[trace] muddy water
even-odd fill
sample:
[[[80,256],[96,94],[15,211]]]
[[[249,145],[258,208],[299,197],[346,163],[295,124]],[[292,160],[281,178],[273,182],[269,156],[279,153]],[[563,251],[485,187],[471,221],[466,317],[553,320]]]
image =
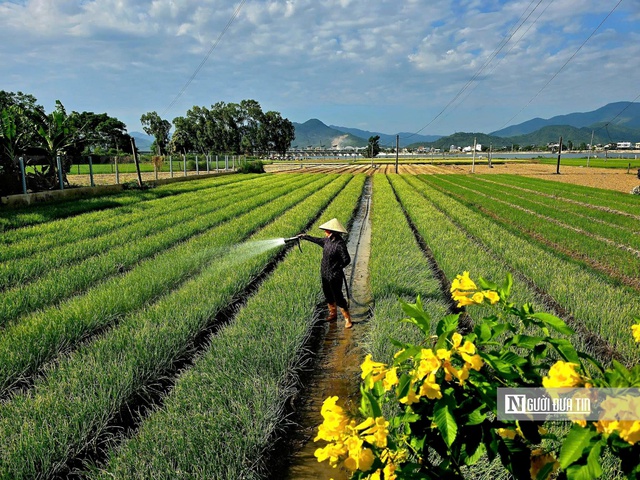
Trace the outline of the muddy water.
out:
[[[299,447],[292,457],[286,479],[293,480],[307,479],[311,480],[330,479],[340,480],[350,478],[347,471],[330,467],[327,461],[319,463],[314,456],[315,450],[327,442],[314,443],[318,425],[323,422],[319,411],[326,397],[337,395],[339,398],[338,405],[353,413],[357,411],[360,401],[359,396],[360,366],[364,356],[360,344],[366,330],[370,314],[371,295],[369,285],[369,267],[371,228],[369,214],[371,187],[371,182],[367,181],[361,203],[350,231],[347,244],[353,262],[345,271],[350,292],[350,312],[354,325],[352,329],[344,329],[344,320],[340,314],[337,322],[327,322],[325,326],[325,336],[317,366],[304,393],[306,400],[298,412],[300,425],[296,430]]]

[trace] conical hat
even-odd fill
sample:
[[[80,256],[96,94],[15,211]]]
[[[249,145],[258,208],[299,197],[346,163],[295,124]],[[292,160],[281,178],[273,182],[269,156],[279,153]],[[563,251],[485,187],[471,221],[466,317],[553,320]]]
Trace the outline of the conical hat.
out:
[[[320,229],[324,230],[328,230],[341,233],[347,233],[347,231],[342,225],[336,218],[333,218],[333,219],[319,226]]]

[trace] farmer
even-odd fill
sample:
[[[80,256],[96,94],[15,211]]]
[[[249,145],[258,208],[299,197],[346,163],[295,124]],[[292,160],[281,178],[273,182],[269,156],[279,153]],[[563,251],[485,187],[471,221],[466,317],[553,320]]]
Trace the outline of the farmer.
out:
[[[323,292],[329,309],[328,321],[337,320],[337,307],[340,308],[345,320],[345,329],[353,326],[348,308],[348,304],[342,292],[342,285],[345,278],[343,270],[351,261],[345,241],[340,234],[348,232],[335,218],[318,227],[325,232],[325,238],[319,238],[304,234],[297,237],[322,246],[323,252],[321,263],[321,275]]]

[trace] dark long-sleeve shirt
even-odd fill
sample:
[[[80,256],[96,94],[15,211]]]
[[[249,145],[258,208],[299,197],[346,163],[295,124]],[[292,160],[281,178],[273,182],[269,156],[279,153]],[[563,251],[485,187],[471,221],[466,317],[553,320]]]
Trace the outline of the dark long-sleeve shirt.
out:
[[[323,248],[323,254],[321,262],[321,276],[328,280],[332,280],[343,275],[343,269],[350,264],[351,259],[347,247],[345,240],[339,235],[335,234],[328,237],[319,238],[308,235],[302,235],[300,238],[307,240],[320,246]]]

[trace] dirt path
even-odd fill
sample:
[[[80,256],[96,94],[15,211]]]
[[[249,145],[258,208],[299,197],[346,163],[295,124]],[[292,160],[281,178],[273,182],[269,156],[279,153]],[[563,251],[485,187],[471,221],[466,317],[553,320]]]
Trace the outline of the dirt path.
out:
[[[360,344],[365,333],[370,315],[371,294],[369,284],[369,265],[371,230],[369,211],[371,192],[371,182],[367,181],[362,199],[354,222],[350,229],[347,245],[353,262],[345,271],[351,296],[350,303],[350,311],[354,325],[352,329],[345,329],[341,314],[336,322],[326,323],[324,340],[314,372],[303,392],[306,398],[297,412],[300,424],[295,433],[297,439],[293,441],[301,446],[291,456],[291,464],[285,478],[291,480],[307,479],[311,480],[332,478],[336,480],[348,479],[351,475],[345,470],[331,468],[327,462],[319,463],[314,455],[315,450],[320,446],[313,441],[317,433],[317,427],[323,421],[320,412],[322,404],[327,397],[335,395],[339,397],[339,405],[349,411],[355,412],[359,405],[359,394],[360,366],[364,356]]]

